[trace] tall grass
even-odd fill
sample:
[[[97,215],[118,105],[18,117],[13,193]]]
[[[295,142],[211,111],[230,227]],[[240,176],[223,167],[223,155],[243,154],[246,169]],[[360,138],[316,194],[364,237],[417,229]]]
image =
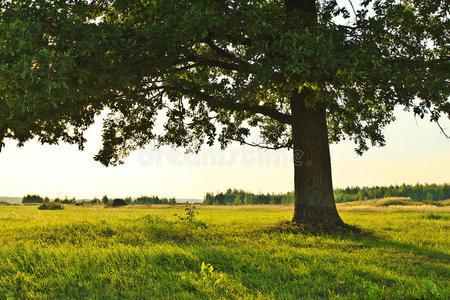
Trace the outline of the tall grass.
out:
[[[298,230],[288,230],[278,225],[291,219],[291,211],[275,207],[266,208],[218,209],[211,207],[200,207],[196,221],[207,226],[195,226],[196,222],[188,222],[179,217],[185,212],[181,206],[152,209],[130,207],[113,209],[68,206],[65,210],[41,211],[35,207],[17,206],[1,206],[0,214],[0,298],[41,299],[54,298],[77,299],[146,299],[150,298],[225,299],[241,298],[272,299],[315,299],[322,298],[353,299],[406,298],[447,299],[450,294],[449,287],[450,269],[449,214],[440,212],[392,212],[388,210],[376,213],[360,212],[340,212],[345,221],[362,229],[362,233],[309,234]]]

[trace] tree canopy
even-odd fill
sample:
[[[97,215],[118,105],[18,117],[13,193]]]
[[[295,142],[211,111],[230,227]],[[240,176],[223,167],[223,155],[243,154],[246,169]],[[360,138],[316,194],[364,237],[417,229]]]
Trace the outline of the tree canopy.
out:
[[[256,144],[269,148],[292,147],[291,128],[292,121],[289,97],[293,90],[307,89],[313,91],[306,104],[312,108],[319,102],[326,105],[329,139],[333,143],[348,138],[355,140],[357,153],[362,153],[369,145],[384,145],[383,128],[394,120],[393,110],[398,105],[423,118],[427,116],[434,122],[450,117],[449,88],[449,9],[447,1],[410,0],[361,1],[357,10],[348,10],[333,0],[318,1],[316,17],[301,13],[291,14],[286,9],[290,1],[264,0],[159,0],[145,1],[105,0],[92,1],[82,0],[13,0],[0,2],[0,141],[10,138],[18,141],[20,145],[36,136],[41,143],[55,144],[61,141],[76,144],[82,149],[85,142],[83,133],[94,121],[94,117],[106,109],[109,113],[104,122],[103,145],[95,159],[106,165],[117,164],[131,151],[153,142],[157,145],[170,145],[197,152],[204,143],[211,145],[218,142],[224,147],[233,141],[254,144],[248,138],[252,127],[258,128],[261,138]]]

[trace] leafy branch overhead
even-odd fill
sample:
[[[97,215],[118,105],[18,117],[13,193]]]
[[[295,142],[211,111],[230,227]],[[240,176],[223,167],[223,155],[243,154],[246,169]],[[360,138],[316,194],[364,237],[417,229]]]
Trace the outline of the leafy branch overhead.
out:
[[[335,142],[347,137],[354,140],[360,153],[370,145],[384,145],[383,128],[392,121],[394,108],[399,105],[423,118],[427,114],[433,122],[450,117],[449,89],[449,10],[446,1],[413,0],[361,1],[355,18],[335,1],[319,1],[317,20],[302,14],[287,15],[285,3],[281,1],[206,0],[176,1],[107,1],[17,0],[0,2],[0,141],[11,138],[23,143],[37,136],[41,143],[57,144],[60,140],[84,146],[83,132],[94,122],[94,118],[106,109],[109,113],[104,123],[103,147],[95,158],[106,165],[119,163],[131,151],[152,142],[182,147],[197,152],[204,143],[211,145],[217,141],[224,147],[233,141],[249,144],[250,127],[258,128],[261,136],[259,146],[274,148],[291,147],[291,122],[289,98],[293,90],[312,90],[306,104],[312,108],[320,101],[328,110],[329,141]],[[156,119],[164,120],[163,131],[157,128]]]

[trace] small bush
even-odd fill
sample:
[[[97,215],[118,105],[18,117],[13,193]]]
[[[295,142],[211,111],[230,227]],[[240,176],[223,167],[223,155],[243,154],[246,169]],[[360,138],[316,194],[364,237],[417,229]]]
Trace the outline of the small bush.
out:
[[[438,201],[429,200],[425,200],[421,202],[425,205],[427,205],[442,206],[444,206],[443,203],[442,203]]]
[[[188,203],[186,203],[184,210],[185,214],[184,216],[180,214],[176,213],[173,215],[179,219],[175,222],[180,223],[185,223],[191,226],[199,228],[207,228],[207,226],[204,222],[197,220],[196,221],[196,217],[199,213],[197,210],[196,206]]]
[[[178,218],[178,221],[186,221],[190,223],[194,221],[196,216],[197,215],[199,214],[195,206],[196,205],[194,205],[187,203],[186,203],[184,208],[185,214],[184,216],[180,214],[176,213],[173,215]]]
[[[58,203],[52,202],[47,202],[49,203],[44,203],[40,205],[39,205],[38,209],[41,210],[60,210],[64,209],[63,205],[62,205]]]
[[[425,216],[423,216],[423,218],[433,220],[450,220],[450,216],[444,215],[442,215],[430,213],[431,214],[429,214]]]
[[[385,201],[384,201],[379,205],[382,206],[387,206],[400,205],[405,206],[412,205],[411,201],[396,199],[389,199]]]
[[[114,199],[111,204],[112,207],[116,207],[125,206],[127,205],[127,203],[124,199],[116,198],[118,199]]]

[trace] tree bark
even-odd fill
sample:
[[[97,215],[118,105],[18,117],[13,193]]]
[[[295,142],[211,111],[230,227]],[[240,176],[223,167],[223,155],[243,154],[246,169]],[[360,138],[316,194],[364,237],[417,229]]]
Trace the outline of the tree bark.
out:
[[[335,205],[332,182],[330,157],[326,116],[326,109],[323,103],[317,103],[315,108],[305,106],[305,99],[311,92],[305,89],[300,93],[294,91],[291,96],[292,124],[292,130],[294,150],[294,170],[295,204],[293,222],[298,223],[307,223],[316,224],[320,223],[329,224],[344,224],[338,213]]]
[[[331,171],[331,164],[329,148],[325,104],[320,102],[316,103],[315,107],[310,107],[305,104],[306,98],[314,92],[307,88],[303,88],[300,93],[297,89],[292,92],[290,101],[292,116],[292,131],[294,154],[294,174],[295,202],[293,222],[298,223],[321,224],[328,224],[337,225],[344,224],[337,211],[334,199]],[[315,0],[284,0],[288,18],[292,14],[299,12],[310,16],[310,29],[315,29],[317,12]]]

